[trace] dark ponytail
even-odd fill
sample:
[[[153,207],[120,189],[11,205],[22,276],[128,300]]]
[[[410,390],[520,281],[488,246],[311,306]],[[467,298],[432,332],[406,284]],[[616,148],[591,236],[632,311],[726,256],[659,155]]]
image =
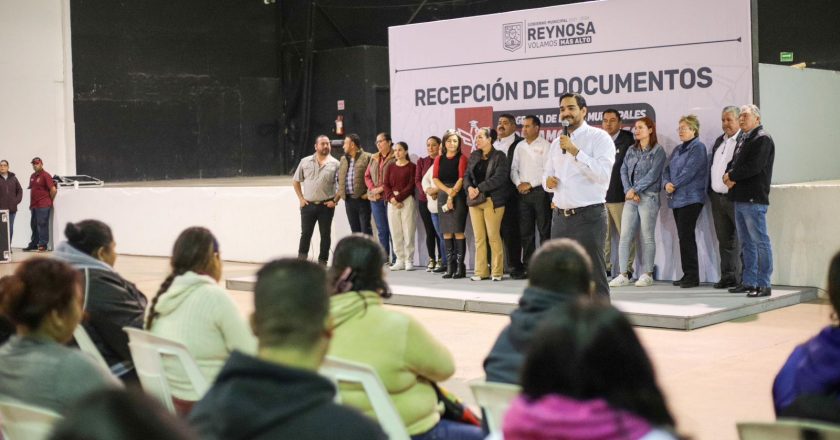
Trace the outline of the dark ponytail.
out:
[[[377,292],[381,297],[386,298],[391,296],[390,290],[383,277],[382,269],[386,259],[385,252],[381,245],[373,240],[370,236],[363,234],[353,234],[340,240],[336,246],[333,256],[333,263],[328,273],[328,280],[335,290],[333,294],[342,293],[348,291],[361,291],[368,290]]]
[[[172,255],[170,260],[171,272],[161,285],[151,303],[145,326],[146,331],[151,329],[153,321],[159,314],[154,310],[159,299],[171,286],[175,278],[189,271],[205,275],[209,269],[215,255],[219,250],[218,241],[208,229],[201,227],[190,227],[182,232],[177,239],[173,247]]]
[[[98,249],[108,247],[113,241],[113,237],[112,232],[109,226],[102,222],[97,220],[84,220],[77,223],[67,223],[64,233],[72,247],[86,254],[93,256]]]

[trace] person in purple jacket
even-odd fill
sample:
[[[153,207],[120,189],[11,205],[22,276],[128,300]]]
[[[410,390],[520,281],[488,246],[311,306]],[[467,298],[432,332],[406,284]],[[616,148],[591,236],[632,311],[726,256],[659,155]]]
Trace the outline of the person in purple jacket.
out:
[[[828,295],[833,309],[832,317],[835,322],[821,330],[817,335],[795,348],[775,378],[772,390],[775,411],[777,415],[794,415],[790,412],[795,410],[797,417],[825,419],[814,413],[826,411],[829,407],[834,411],[833,421],[840,421],[840,358],[840,329],[837,322],[840,309],[840,251],[832,259],[829,266],[828,281]],[[816,405],[808,405],[809,401]]]
[[[9,162],[6,160],[0,160],[0,210],[9,210],[9,216],[10,242],[13,235],[14,220],[17,212],[17,207],[22,200],[23,191],[21,186],[14,173],[9,171]]]

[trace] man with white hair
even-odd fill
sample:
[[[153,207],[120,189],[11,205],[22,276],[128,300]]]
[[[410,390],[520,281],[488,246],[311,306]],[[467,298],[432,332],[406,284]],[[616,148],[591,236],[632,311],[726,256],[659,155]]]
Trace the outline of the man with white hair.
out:
[[[710,178],[710,182],[708,190],[716,234],[719,243],[720,267],[720,280],[714,284],[714,288],[719,289],[736,287],[740,281],[740,252],[736,228],[734,206],[727,196],[729,189],[723,182],[723,176],[726,172],[728,165],[732,160],[740,131],[738,120],[740,109],[736,106],[727,106],[722,111],[721,119],[723,133],[715,141],[712,151]]]
[[[775,149],[774,141],[761,125],[760,109],[752,104],[741,106],[738,121],[742,132],[738,137],[733,157],[722,180],[729,189],[728,198],[734,205],[737,233],[740,241],[743,260],[743,271],[742,284],[729,290],[733,293],[746,293],[748,297],[763,297],[771,295],[770,278],[773,269],[771,243],[767,233],[766,214],[769,204],[769,196]]]

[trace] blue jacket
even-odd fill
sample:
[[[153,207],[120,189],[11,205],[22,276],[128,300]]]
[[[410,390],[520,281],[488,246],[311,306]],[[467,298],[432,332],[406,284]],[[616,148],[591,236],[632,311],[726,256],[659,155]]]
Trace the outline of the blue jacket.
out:
[[[637,193],[653,192],[658,194],[661,188],[661,181],[662,173],[667,157],[663,147],[657,144],[645,151],[633,146],[628,149],[620,170],[622,182],[625,194],[632,188]]]
[[[774,407],[777,414],[792,403],[799,397],[805,395],[820,395],[837,397],[840,392],[840,334],[840,327],[830,326],[825,328],[817,335],[806,342],[796,347],[777,375],[773,385],[773,393]]]
[[[703,204],[705,201],[709,170],[706,146],[696,137],[692,140],[677,146],[672,153],[669,164],[665,167],[662,178],[663,189],[667,183],[671,183],[676,187],[676,191],[669,196],[668,207],[674,209],[697,203]]]

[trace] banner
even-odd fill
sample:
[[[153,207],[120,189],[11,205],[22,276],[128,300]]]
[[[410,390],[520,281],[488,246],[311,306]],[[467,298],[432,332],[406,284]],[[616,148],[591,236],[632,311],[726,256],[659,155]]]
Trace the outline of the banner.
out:
[[[391,127],[394,140],[407,142],[412,155],[425,156],[425,139],[451,128],[459,129],[470,149],[476,128],[496,125],[499,114],[512,113],[520,125],[523,116],[534,113],[542,120],[541,133],[550,142],[560,133],[558,102],[561,95],[568,92],[582,93],[589,104],[587,123],[600,127],[603,109],[614,108],[621,112],[624,129],[630,129],[637,118],[648,116],[656,121],[659,141],[669,154],[679,142],[676,130],[680,116],[694,114],[701,120],[700,137],[710,151],[714,139],[721,134],[720,113],[724,106],[752,103],[752,68],[750,0],[639,0],[635,1],[605,0],[389,28]],[[676,277],[679,263],[675,229],[670,211],[664,205],[660,220],[668,225],[657,229],[659,278]],[[708,209],[704,209],[698,228],[698,244],[701,254],[701,278],[717,278],[716,243]]]

